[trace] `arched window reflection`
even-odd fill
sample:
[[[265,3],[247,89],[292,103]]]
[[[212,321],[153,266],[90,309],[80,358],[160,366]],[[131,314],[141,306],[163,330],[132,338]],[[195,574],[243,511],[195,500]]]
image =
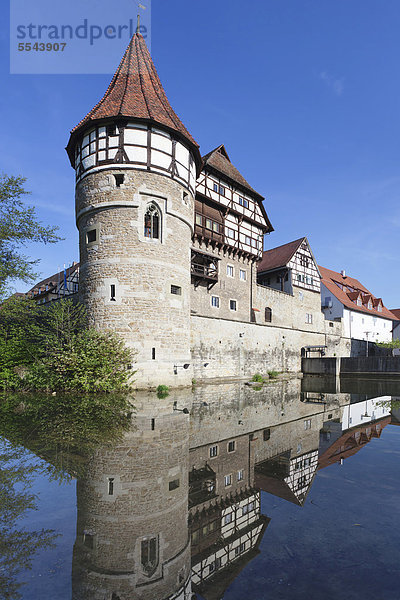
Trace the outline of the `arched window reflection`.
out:
[[[160,223],[161,219],[159,209],[153,204],[149,205],[145,214],[144,221],[144,236],[148,238],[159,239],[160,237]]]
[[[149,538],[145,538],[141,543],[141,563],[143,572],[150,578],[155,572],[157,568],[159,562],[158,541],[157,537],[153,537]]]

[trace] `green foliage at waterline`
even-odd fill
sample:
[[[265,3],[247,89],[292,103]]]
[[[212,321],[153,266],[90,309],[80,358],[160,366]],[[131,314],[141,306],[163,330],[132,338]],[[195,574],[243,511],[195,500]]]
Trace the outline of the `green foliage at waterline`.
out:
[[[0,386],[3,390],[44,391],[107,392],[129,389],[133,373],[131,369],[134,357],[132,352],[114,332],[101,332],[88,328],[85,311],[82,305],[75,304],[70,300],[61,300],[41,307],[32,300],[11,297],[0,306]]]
[[[383,348],[387,348],[391,349],[400,348],[400,341],[399,339],[395,339],[388,342],[382,342],[375,344],[378,346]]]

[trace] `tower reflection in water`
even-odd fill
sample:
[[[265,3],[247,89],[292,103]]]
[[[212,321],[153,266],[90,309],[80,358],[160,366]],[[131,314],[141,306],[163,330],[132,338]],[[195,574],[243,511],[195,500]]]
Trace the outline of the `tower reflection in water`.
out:
[[[380,436],[383,429],[390,421],[390,396],[384,396],[381,389],[364,393],[325,388],[295,380],[270,386],[258,392],[240,384],[217,386],[208,385],[190,394],[181,390],[162,400],[151,394],[137,394],[134,400],[136,411],[131,430],[117,447],[99,449],[90,462],[86,478],[78,482],[78,522],[73,564],[73,600],[191,600],[197,593],[208,600],[222,598],[225,590],[242,569],[256,556],[270,519],[261,513],[261,490],[300,506],[304,504],[318,470],[351,457],[372,439]]]

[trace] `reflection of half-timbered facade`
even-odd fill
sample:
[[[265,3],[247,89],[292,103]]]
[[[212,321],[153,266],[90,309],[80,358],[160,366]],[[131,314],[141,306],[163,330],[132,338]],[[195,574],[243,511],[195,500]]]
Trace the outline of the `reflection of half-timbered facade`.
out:
[[[224,589],[241,568],[257,553],[257,549],[269,520],[261,514],[260,493],[253,485],[254,477],[254,444],[250,435],[240,435],[190,449],[189,494],[189,525],[191,537],[192,561],[192,586],[206,598],[210,589],[220,588]]]

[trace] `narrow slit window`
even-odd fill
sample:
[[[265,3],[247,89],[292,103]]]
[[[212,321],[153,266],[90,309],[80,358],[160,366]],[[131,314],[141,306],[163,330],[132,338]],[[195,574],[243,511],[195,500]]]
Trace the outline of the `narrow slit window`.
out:
[[[116,292],[116,288],[115,284],[111,284],[110,287],[110,301],[116,301],[116,297],[115,296]]]
[[[271,322],[272,320],[272,309],[270,307],[266,307],[265,310],[265,322]]]
[[[155,418],[152,418],[151,421],[151,430],[153,430],[154,432],[155,428]]]
[[[156,356],[156,350],[153,346],[152,351],[152,360],[155,360]]]
[[[108,478],[108,495],[113,495],[114,493],[114,478]]]

